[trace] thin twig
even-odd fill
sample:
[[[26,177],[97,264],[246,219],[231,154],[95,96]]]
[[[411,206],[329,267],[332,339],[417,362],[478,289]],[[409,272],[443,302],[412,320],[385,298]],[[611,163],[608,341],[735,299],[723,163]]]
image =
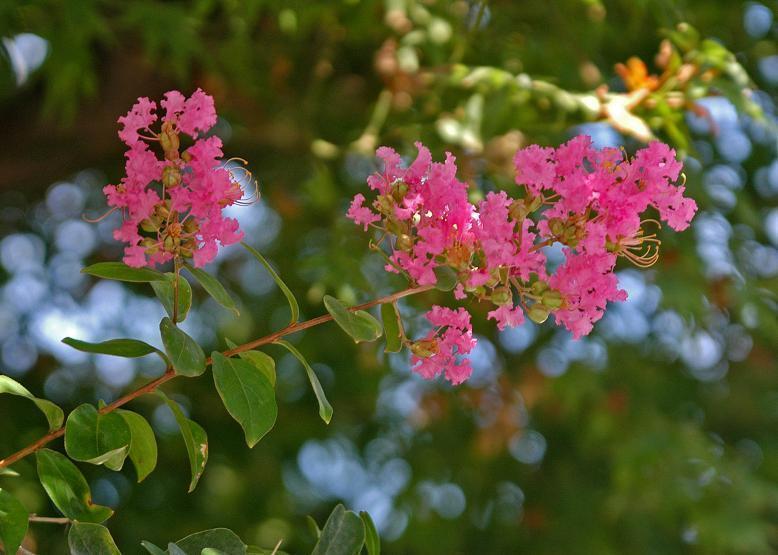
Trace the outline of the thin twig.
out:
[[[33,514],[29,514],[29,521],[38,523],[59,524],[66,525],[72,522],[69,518],[63,517],[46,517],[40,516]]]
[[[294,323],[278,331],[223,352],[222,354],[228,357],[274,342],[283,337],[334,320],[330,313],[302,322]],[[105,414],[112,412],[129,402],[143,395],[154,391],[160,386],[178,376],[172,367],[168,367],[164,374],[116,400],[102,408],[99,412]],[[5,458],[0,461],[0,468],[6,468],[40,449],[52,441],[65,434],[65,426],[50,432],[29,445]],[[348,308],[351,312],[368,309],[381,304],[397,301],[402,298],[430,290],[434,286],[423,286],[408,289],[355,306]],[[207,358],[206,365],[210,365],[211,359]]]

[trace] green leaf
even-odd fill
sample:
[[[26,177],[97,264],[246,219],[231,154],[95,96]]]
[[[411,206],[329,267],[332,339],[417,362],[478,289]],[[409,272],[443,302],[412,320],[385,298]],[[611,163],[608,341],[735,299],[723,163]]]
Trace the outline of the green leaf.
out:
[[[62,342],[80,351],[84,352],[117,356],[127,358],[135,358],[144,356],[154,353],[163,354],[158,349],[142,341],[131,339],[114,339],[98,343],[92,343],[66,337]]]
[[[277,407],[274,390],[267,377],[248,361],[242,359],[228,358],[217,352],[212,352],[212,371],[216,388],[228,412],[243,428],[247,444],[251,448],[274,426],[277,416]]]
[[[203,350],[191,337],[174,325],[170,318],[164,317],[160,324],[160,330],[163,343],[171,364],[175,370],[177,374],[189,377],[195,377],[203,374],[206,368],[205,357]]]
[[[86,522],[98,523],[107,520],[113,513],[113,509],[92,503],[91,492],[86,480],[76,466],[65,456],[57,452],[44,448],[36,452],[37,470],[41,483],[54,504],[62,514],[71,519]]]
[[[7,492],[0,489],[0,543],[3,547],[5,552],[9,554],[15,554],[19,548],[27,532],[29,515],[24,506],[15,498]]]
[[[130,429],[125,420],[117,413],[100,414],[94,406],[89,404],[82,404],[69,414],[65,429],[65,450],[72,459],[95,464],[104,464],[112,470],[120,470],[129,451],[131,439]]]
[[[174,543],[169,543],[168,546],[168,551],[169,555],[186,555],[186,553]]]
[[[141,541],[141,546],[146,549],[149,554],[153,555],[167,555],[166,551],[163,550],[154,544],[146,540]]]
[[[177,541],[175,545],[179,548],[187,555],[201,555],[202,551],[208,548],[217,550],[232,555],[241,555],[246,553],[247,547],[239,537],[231,530],[224,528],[217,528],[192,534],[182,539]]]
[[[247,250],[263,265],[287,299],[291,313],[291,325],[297,322],[299,318],[299,306],[292,292],[265,258],[255,249],[244,242],[240,244]]]
[[[192,477],[188,491],[191,493],[195,488],[205,468],[208,457],[208,444],[207,435],[204,429],[198,424],[185,416],[176,402],[168,398],[160,391],[156,391],[165,401],[172,411],[179,426],[183,438],[190,463]]]
[[[108,529],[100,524],[75,522],[71,526],[68,536],[68,544],[71,555],[121,555]]]
[[[363,522],[355,512],[345,510],[344,506],[340,504],[335,507],[326,523],[311,555],[357,555],[360,551],[365,542],[365,531]]]
[[[314,538],[318,540],[321,535],[321,531],[315,519],[312,516],[308,515],[306,517],[306,522],[310,531]]]
[[[209,295],[220,305],[234,312],[237,317],[239,315],[239,311],[233,299],[217,279],[203,270],[186,265],[187,269]]]
[[[153,430],[145,418],[139,414],[131,411],[121,409],[116,411],[125,421],[131,433],[131,438],[129,452],[129,456],[134,465],[139,483],[145,479],[154,469],[157,463],[157,445]]]
[[[301,353],[293,346],[285,340],[277,340],[275,343],[287,349],[304,367],[313,390],[318,402],[319,408],[319,414],[322,420],[329,425],[333,414],[333,409],[329,402],[315,373]]]
[[[171,319],[173,319],[174,305],[173,303],[176,277],[178,282],[178,296],[177,317],[176,322],[180,322],[184,321],[191,307],[192,301],[192,292],[190,284],[183,276],[169,272],[164,274],[165,280],[151,282],[151,285],[156,295],[160,300]]]
[[[238,353],[239,357],[251,363],[261,372],[267,377],[273,387],[276,385],[276,375],[275,362],[272,357],[263,352],[256,350],[251,350]],[[230,349],[234,349],[238,346],[227,338],[226,341]]]
[[[100,262],[82,269],[82,272],[100,278],[129,282],[151,282],[165,280],[164,274],[147,268],[132,268],[120,262]]]
[[[386,342],[385,352],[389,353],[398,352],[402,349],[402,321],[399,312],[395,303],[385,303],[381,305],[381,314]]]
[[[353,312],[348,310],[345,304],[331,296],[325,295],[323,299],[324,305],[335,321],[345,332],[353,338],[356,343],[367,341],[367,342],[374,341],[380,337],[382,333],[381,325],[373,316],[366,312],[361,310]]]
[[[0,468],[0,476],[17,477],[21,476],[17,472],[9,468]]]
[[[449,266],[438,266],[433,270],[437,280],[435,286],[436,289],[443,291],[450,291],[454,289],[458,281],[457,273]]]
[[[64,414],[61,408],[50,401],[34,397],[31,392],[19,383],[9,377],[4,375],[0,375],[0,394],[5,393],[25,397],[33,401],[38,408],[44,415],[47,419],[50,431],[54,431],[61,428],[64,418]]]
[[[367,549],[368,555],[380,555],[380,539],[374,523],[368,512],[362,510],[359,515],[363,522],[366,536],[365,545]]]

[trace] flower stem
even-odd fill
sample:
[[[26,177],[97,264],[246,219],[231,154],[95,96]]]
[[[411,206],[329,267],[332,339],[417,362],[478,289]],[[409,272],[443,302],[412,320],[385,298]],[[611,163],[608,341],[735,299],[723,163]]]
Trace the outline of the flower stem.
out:
[[[326,314],[306,321],[291,324],[282,329],[229,350],[223,352],[222,354],[229,357],[258,347],[272,343],[286,336],[334,320],[330,314]],[[176,377],[177,375],[172,367],[168,367],[164,374],[133,391],[128,393],[102,408],[99,412],[105,414],[112,412],[138,397],[154,391],[162,385]],[[0,460],[0,468],[8,467],[45,446],[65,434],[65,426],[52,431],[20,450]],[[381,304],[393,302],[405,297],[431,290],[434,286],[423,286],[406,289],[371,301],[366,303],[348,308],[351,312],[368,309]],[[212,359],[208,358],[205,364],[210,364]]]

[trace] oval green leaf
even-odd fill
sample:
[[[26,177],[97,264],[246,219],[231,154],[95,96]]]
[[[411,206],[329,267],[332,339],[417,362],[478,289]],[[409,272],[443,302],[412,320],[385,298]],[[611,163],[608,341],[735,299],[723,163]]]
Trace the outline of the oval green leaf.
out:
[[[65,429],[65,450],[72,459],[95,464],[103,464],[113,470],[120,470],[128,453],[131,440],[131,431],[124,418],[114,412],[101,415],[94,406],[87,404],[82,404],[69,414]]]
[[[174,325],[170,318],[164,317],[160,324],[160,330],[163,343],[170,362],[177,374],[189,377],[195,377],[200,375],[206,370],[205,356],[201,347],[188,335]]]
[[[232,555],[242,555],[246,553],[247,546],[232,530],[225,528],[217,528],[195,533],[175,542],[175,545],[187,555],[200,555],[204,549],[212,549]]]
[[[277,340],[275,343],[287,349],[302,364],[306,371],[308,378],[318,402],[319,408],[319,414],[321,418],[326,424],[330,423],[333,413],[333,408],[327,399],[322,387],[314,371],[308,363],[304,356],[293,346],[285,340]]]
[[[293,324],[297,322],[299,318],[299,306],[292,292],[265,258],[255,249],[244,242],[240,244],[247,250],[264,266],[286,298],[290,308],[291,315],[291,319],[290,323]]]
[[[386,342],[385,352],[390,353],[399,352],[402,348],[402,321],[397,306],[393,303],[385,303],[381,305],[381,314]]]
[[[127,358],[136,358],[148,355],[154,353],[162,354],[158,349],[140,340],[122,338],[110,340],[98,343],[92,343],[66,337],[62,342],[80,351],[97,354],[102,354],[122,357]]]
[[[318,541],[311,555],[358,555],[365,542],[365,532],[362,519],[354,512],[345,510],[344,506],[340,504],[335,507],[322,530]]]
[[[127,410],[121,409],[116,411],[125,421],[131,433],[131,438],[129,450],[129,457],[136,469],[137,479],[139,483],[145,479],[154,469],[157,463],[158,450],[153,430],[145,418],[139,414]]]
[[[382,333],[381,325],[373,316],[366,312],[361,310],[352,312],[339,300],[326,294],[323,299],[324,305],[335,321],[356,343],[374,341],[380,337]]]
[[[90,523],[74,522],[72,525],[68,534],[68,544],[71,555],[121,555],[109,531],[106,527],[99,524]]]
[[[442,291],[450,291],[454,289],[457,283],[458,279],[456,272],[450,266],[438,266],[433,270],[436,277],[436,281],[435,288]]]
[[[177,315],[176,322],[180,322],[184,321],[192,305],[192,290],[190,284],[183,276],[169,272],[164,275],[165,279],[160,281],[152,281],[151,285],[156,295],[162,304],[170,318],[173,319],[174,309],[174,293],[176,289],[174,285],[177,279],[178,284],[177,291]]]
[[[225,308],[234,312],[237,317],[239,315],[239,311],[234,300],[218,280],[203,270],[186,265],[187,269],[209,295],[219,304]]]
[[[17,552],[27,532],[29,515],[27,511],[21,503],[9,493],[0,488],[0,543],[3,547],[4,551],[12,554]]]
[[[189,489],[190,494],[195,489],[204,470],[208,459],[208,444],[207,435],[205,431],[200,425],[186,417],[177,403],[166,396],[161,391],[157,391],[172,411],[179,426],[183,438],[190,463],[191,473],[191,479]]]
[[[92,503],[90,489],[84,477],[75,465],[65,456],[57,452],[44,448],[36,452],[37,471],[40,481],[51,500],[61,513],[70,519],[85,522],[99,523],[108,519],[113,513],[113,509]]]
[[[238,353],[239,357],[251,363],[261,372],[267,377],[273,387],[275,387],[276,381],[276,375],[275,362],[272,357],[263,352],[255,350],[251,350]],[[227,344],[231,350],[237,347],[235,343],[225,338]]]
[[[277,416],[277,407],[274,389],[265,375],[249,362],[242,359],[228,358],[217,352],[212,352],[212,371],[216,388],[228,412],[243,428],[248,447],[252,447],[274,426]]]
[[[149,554],[154,555],[167,555],[167,552],[156,545],[152,543],[147,540],[142,540],[141,545]]]
[[[120,262],[100,262],[87,267],[83,268],[81,272],[101,278],[129,282],[150,282],[164,280],[164,274],[148,268],[132,268]]]
[[[16,381],[9,377],[4,375],[0,375],[0,394],[10,394],[25,397],[33,401],[46,418],[51,432],[61,428],[64,418],[64,414],[61,408],[50,401],[33,396],[29,390]]]

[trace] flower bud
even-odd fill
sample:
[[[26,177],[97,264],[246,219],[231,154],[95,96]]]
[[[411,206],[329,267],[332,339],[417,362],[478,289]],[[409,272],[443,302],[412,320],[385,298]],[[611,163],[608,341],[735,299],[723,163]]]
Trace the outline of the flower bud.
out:
[[[534,295],[539,295],[549,288],[548,283],[544,281],[538,280],[531,285],[531,290]]]
[[[435,339],[426,339],[410,343],[410,349],[413,354],[421,358],[428,358],[438,353],[439,349],[438,341]]]
[[[527,199],[528,203],[528,210],[530,213],[535,211],[539,209],[542,204],[543,200],[542,194],[537,196],[531,197],[531,201],[529,198]]]
[[[174,248],[174,242],[173,237],[172,237],[168,235],[164,238],[163,245],[165,251],[172,252]]]
[[[552,233],[556,236],[562,236],[565,231],[565,227],[564,223],[561,219],[557,218],[552,218],[549,222],[549,228]]]
[[[504,305],[512,303],[513,294],[510,288],[503,286],[494,289],[491,295],[491,300],[494,304],[499,305]]]
[[[509,210],[509,214],[510,218],[519,222],[523,221],[529,213],[529,210],[525,203],[523,199],[515,199],[511,204]]]
[[[531,320],[536,323],[541,324],[546,321],[549,315],[549,309],[542,305],[535,303],[529,310],[527,314],[530,319]]]
[[[563,303],[563,298],[561,293],[557,290],[549,289],[544,292],[542,296],[542,304],[548,308],[553,309],[561,307]]]
[[[194,218],[189,218],[184,222],[183,227],[184,231],[189,234],[195,233],[199,230],[199,226]]]
[[[162,183],[167,189],[173,188],[179,185],[181,181],[181,175],[179,169],[175,166],[171,165],[167,165],[163,170],[162,179]]]
[[[409,235],[405,234],[400,234],[397,238],[395,244],[395,249],[403,251],[409,251],[413,246],[413,239]]]
[[[150,219],[145,219],[140,222],[140,227],[143,231],[151,233],[157,231],[159,228],[158,224],[156,224]]]

